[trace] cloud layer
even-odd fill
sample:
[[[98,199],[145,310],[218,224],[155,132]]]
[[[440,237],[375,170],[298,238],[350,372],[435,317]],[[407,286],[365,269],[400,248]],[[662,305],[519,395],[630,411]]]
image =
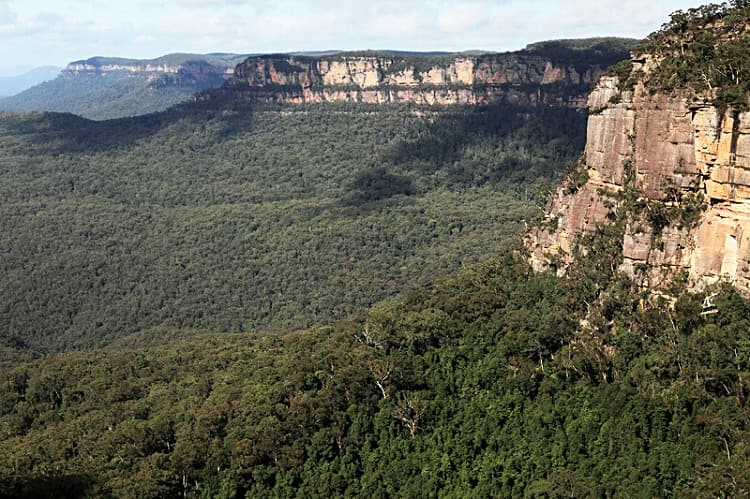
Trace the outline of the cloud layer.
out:
[[[175,51],[206,52],[222,51],[244,53],[336,49],[466,50],[512,50],[543,39],[612,35],[641,37],[658,28],[673,10],[694,7],[704,2],[693,0],[387,0],[375,2],[352,2],[348,0],[139,0],[118,3],[101,0],[0,0],[0,55],[4,66],[62,65],[69,61],[99,55],[134,57],[154,57]]]

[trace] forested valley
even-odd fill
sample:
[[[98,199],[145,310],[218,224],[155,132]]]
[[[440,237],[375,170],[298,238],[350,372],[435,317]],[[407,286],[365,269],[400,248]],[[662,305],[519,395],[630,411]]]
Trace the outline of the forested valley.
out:
[[[499,103],[473,107],[343,104],[294,105],[236,101],[224,95],[141,117],[94,122],[68,114],[0,114],[0,497],[26,498],[299,497],[743,497],[750,491],[748,380],[750,373],[750,303],[727,284],[713,286],[715,314],[701,315],[705,294],[691,294],[680,281],[656,296],[618,271],[627,216],[614,212],[611,224],[594,226],[572,250],[574,259],[565,276],[531,270],[520,233],[540,218],[549,190],[563,179],[574,189],[586,181],[577,161],[584,148],[587,113],[570,108]]]
[[[438,108],[325,104],[304,106],[212,102],[187,105],[157,115],[94,123],[68,114],[4,115],[0,118],[1,177],[0,202],[0,325],[7,348],[41,352],[109,346],[135,332],[147,337],[169,336],[175,329],[217,332],[288,331],[344,317],[410,287],[418,287],[487,256],[506,235],[518,233],[524,222],[540,215],[544,196],[566,161],[574,161],[583,149],[586,114],[572,109],[519,107],[508,104],[471,108]]]
[[[720,291],[717,316],[700,317],[702,296],[681,293],[673,309],[646,300],[638,287],[611,269],[620,255],[618,226],[598,230],[585,245],[593,250],[565,278],[530,271],[517,239],[525,218],[531,224],[546,187],[561,175],[560,166],[580,154],[584,116],[568,109],[525,110],[505,105],[474,109],[379,108],[344,105],[225,107],[221,112],[204,105],[141,118],[96,124],[68,115],[3,115],[3,311],[4,351],[0,399],[0,497],[298,497],[373,496],[552,497],[673,496],[733,495],[750,487],[747,447],[748,303],[728,287]],[[276,141],[283,129],[286,149]]]
[[[206,334],[173,339],[166,345],[55,354],[4,369],[0,381],[0,495],[10,497],[424,497],[447,496],[476,497],[735,497],[750,487],[747,394],[750,305],[727,286],[716,301],[720,313],[707,319],[700,316],[702,296],[682,294],[671,312],[664,305],[639,306],[639,290],[609,269],[618,249],[606,230],[595,235],[600,257],[577,266],[567,280],[529,270],[519,246],[504,246],[495,257],[343,321],[290,334]],[[583,317],[597,318],[582,329]]]

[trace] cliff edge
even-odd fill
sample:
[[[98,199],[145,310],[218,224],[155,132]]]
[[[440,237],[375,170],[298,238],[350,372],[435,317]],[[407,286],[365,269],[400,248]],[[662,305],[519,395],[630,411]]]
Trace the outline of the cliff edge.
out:
[[[628,49],[634,45],[634,40],[607,38],[586,40],[541,42],[518,52],[474,55],[468,54],[446,54],[436,55],[377,52],[342,53],[318,57],[275,55],[250,57],[236,67],[233,76],[221,90],[212,90],[200,95],[198,99],[208,99],[221,95],[239,99],[296,103],[319,102],[402,103],[450,105],[455,104],[473,105],[484,104],[501,99],[520,104],[547,104],[585,108],[587,93],[609,65],[626,57]]]
[[[612,264],[646,288],[663,292],[674,282],[685,280],[691,290],[722,281],[729,282],[746,295],[750,295],[750,115],[747,98],[750,73],[743,65],[750,66],[748,23],[750,6],[712,5],[673,14],[671,21],[646,41],[627,63],[618,66],[600,80],[587,101],[590,112],[585,153],[578,167],[572,169],[550,200],[543,222],[526,236],[533,266],[538,269],[553,267],[563,274],[576,255],[587,254],[581,237],[595,232],[606,225],[616,227],[623,260]]]

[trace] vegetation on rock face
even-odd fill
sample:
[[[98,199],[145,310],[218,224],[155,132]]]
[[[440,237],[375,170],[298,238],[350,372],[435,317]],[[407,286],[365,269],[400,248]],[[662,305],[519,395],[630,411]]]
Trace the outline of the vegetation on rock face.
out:
[[[735,0],[719,4],[711,4],[697,8],[675,12],[661,30],[651,35],[639,50],[654,55],[658,58],[658,67],[649,77],[647,84],[653,90],[689,89],[699,98],[707,99],[721,108],[733,107],[741,110],[748,106],[748,94],[750,90],[750,67],[747,63],[747,55],[750,48],[750,32],[747,27],[750,16],[750,3],[746,0]]]

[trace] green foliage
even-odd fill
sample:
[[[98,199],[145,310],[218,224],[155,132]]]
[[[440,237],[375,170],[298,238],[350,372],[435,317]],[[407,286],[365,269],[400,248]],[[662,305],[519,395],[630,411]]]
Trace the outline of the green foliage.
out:
[[[634,87],[639,78],[643,75],[638,72],[634,72],[634,65],[632,59],[626,59],[610,67],[607,74],[610,76],[616,76],[618,79],[618,87],[620,91],[633,90]]]
[[[505,104],[471,108],[415,108],[407,106],[319,105],[302,106],[244,105],[230,102],[197,103],[157,115],[95,123],[68,115],[0,116],[0,227],[0,247],[5,248],[0,265],[0,329],[12,345],[44,351],[107,345],[133,333],[179,328],[237,332],[264,329],[291,330],[349,315],[406,288],[423,285],[491,252],[499,240],[519,231],[521,220],[534,218],[542,190],[557,178],[558,165],[581,154],[586,116],[564,108],[539,109]]]
[[[750,89],[750,66],[747,62],[750,37],[747,28],[747,20],[750,15],[750,4],[743,0],[713,4],[683,11],[675,12],[661,30],[652,34],[640,48],[644,52],[655,53],[659,58],[659,67],[650,75],[648,83],[651,88],[672,91],[676,89],[689,89],[697,96],[710,100],[722,110],[729,108],[747,109]]]
[[[750,371],[750,345],[746,337],[750,305],[727,286],[716,300],[720,313],[706,320],[699,316],[702,296],[682,295],[671,311],[647,305],[604,261],[575,269],[567,280],[529,270],[516,248],[507,248],[490,260],[396,301],[382,304],[356,319],[289,335],[200,335],[150,349],[63,353],[19,365],[0,374],[0,496],[45,497],[53,487],[56,494],[125,497],[409,496],[522,497],[700,496],[720,491],[729,496],[745,495],[749,483],[747,376]],[[598,285],[580,285],[585,275]],[[611,237],[600,236],[601,249]]]
[[[579,159],[577,163],[570,162],[566,164],[565,171],[563,175],[563,180],[566,185],[566,192],[571,195],[579,191],[588,181],[589,177],[585,162]]]
[[[528,45],[524,51],[550,58],[559,64],[573,66],[581,74],[585,73],[588,68],[594,65],[604,68],[608,67],[627,57],[629,51],[634,49],[639,41],[635,39],[605,37],[597,38],[566,40],[556,40],[540,42]]]

